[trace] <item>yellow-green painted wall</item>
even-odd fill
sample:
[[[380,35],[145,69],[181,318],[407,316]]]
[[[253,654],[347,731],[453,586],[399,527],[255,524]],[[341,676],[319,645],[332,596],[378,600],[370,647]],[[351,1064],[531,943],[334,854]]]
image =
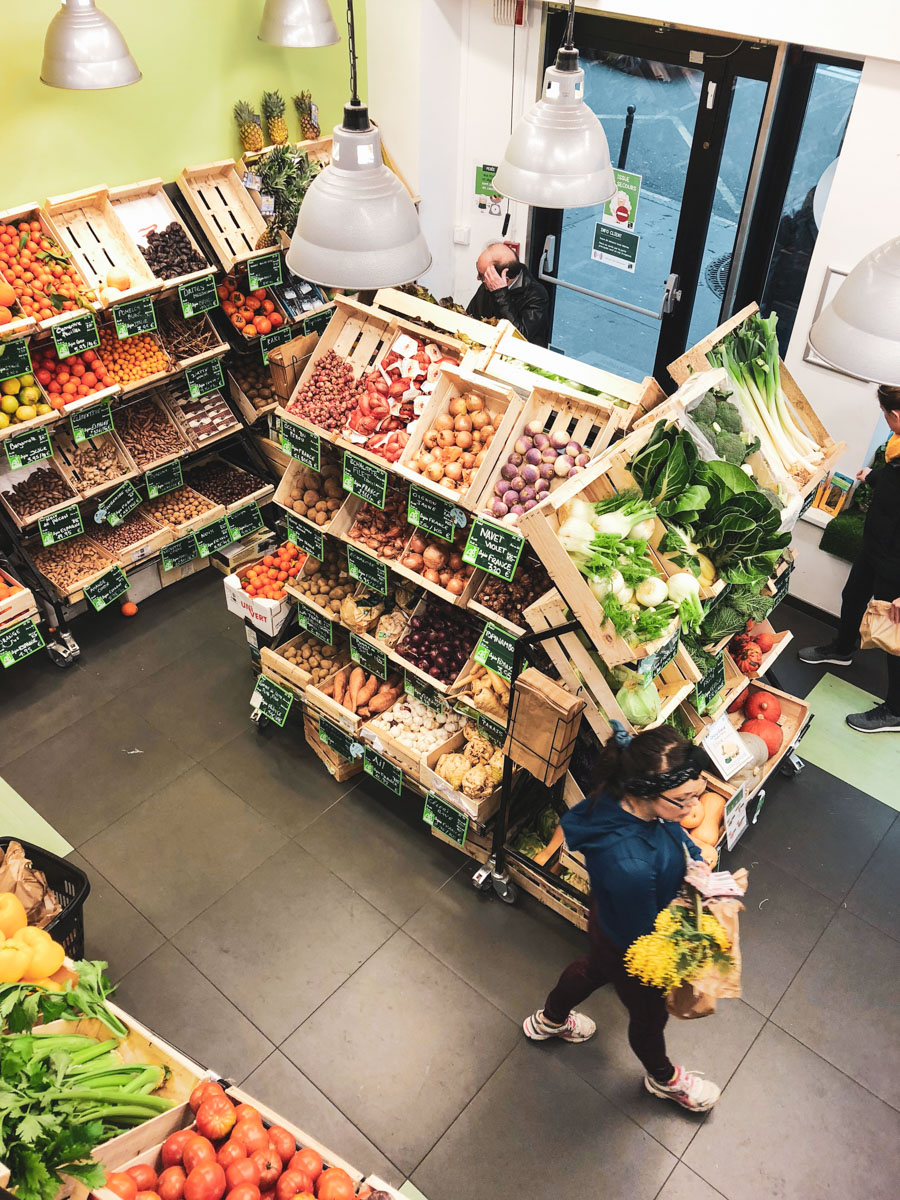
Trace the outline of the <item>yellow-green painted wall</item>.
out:
[[[323,134],[338,122],[349,93],[345,0],[329,0],[342,41],[332,47],[297,51],[267,45],[256,39],[263,0],[98,0],[99,6],[118,24],[144,77],[129,88],[92,92],[64,91],[43,85],[39,78],[45,32],[60,0],[9,0],[3,36],[3,91],[5,115],[0,172],[0,209],[101,184],[114,186],[153,177],[174,180],[182,168],[241,155],[240,143],[231,110],[235,101],[246,98],[258,112],[262,90],[280,90],[288,105],[287,116],[291,140],[301,138],[298,118],[289,97],[303,89],[309,89],[318,105]],[[365,3],[355,0],[361,95],[365,97]]]

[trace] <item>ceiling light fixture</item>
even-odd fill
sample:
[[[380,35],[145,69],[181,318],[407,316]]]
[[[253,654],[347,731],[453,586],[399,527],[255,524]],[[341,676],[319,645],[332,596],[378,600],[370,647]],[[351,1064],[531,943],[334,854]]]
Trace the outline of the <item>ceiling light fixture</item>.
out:
[[[61,9],[55,14],[47,30],[40,79],[49,86],[72,90],[96,90],[116,88],[130,85],[141,80],[141,73],[115,23],[95,6],[94,0],[63,0]]]
[[[300,48],[312,48],[333,45],[339,41],[339,34],[327,0],[266,0],[258,34],[258,40],[283,47]]]
[[[575,0],[570,0],[565,39],[557,54],[555,64],[545,70],[542,97],[522,118],[514,131],[494,180],[495,191],[509,198],[535,207],[561,209],[603,204],[615,194],[616,186],[606,136],[600,122],[584,101],[584,71],[579,67],[578,53],[573,41]]]
[[[432,261],[411,196],[399,178],[383,163],[379,130],[370,123],[367,107],[358,98],[353,0],[348,0],[348,37],[352,99],[344,108],[343,123],[334,128],[331,161],[312,183],[303,200],[286,259],[289,269],[300,277],[323,286],[351,290],[369,290],[411,282],[427,270]]]

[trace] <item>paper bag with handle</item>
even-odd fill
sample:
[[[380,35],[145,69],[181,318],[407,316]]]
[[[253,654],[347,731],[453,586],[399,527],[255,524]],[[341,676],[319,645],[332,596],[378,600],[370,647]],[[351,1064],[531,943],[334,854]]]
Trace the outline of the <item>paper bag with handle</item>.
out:
[[[873,599],[869,602],[860,627],[861,649],[877,648],[893,655],[900,655],[900,625],[892,620],[890,613],[892,606],[890,601]]]

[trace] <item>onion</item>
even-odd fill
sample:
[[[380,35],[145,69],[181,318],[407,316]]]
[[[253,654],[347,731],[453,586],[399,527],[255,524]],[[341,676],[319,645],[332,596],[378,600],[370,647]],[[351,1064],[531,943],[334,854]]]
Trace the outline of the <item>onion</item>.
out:
[[[533,485],[537,481],[540,476],[539,468],[534,465],[526,464],[521,468],[520,475],[525,484]]]
[[[450,402],[449,409],[449,414],[454,417],[466,413],[466,403],[464,397],[456,397]]]
[[[543,423],[538,421],[528,422],[523,431],[525,435],[533,438],[538,435],[543,433]]]
[[[501,475],[504,480],[510,480],[514,478],[518,472],[515,464],[508,462],[501,469]]]
[[[551,446],[550,438],[544,434],[538,434],[534,439],[534,446],[539,449],[544,450]]]
[[[541,450],[534,448],[525,454],[525,462],[534,465],[539,465],[542,460]]]
[[[448,566],[454,573],[465,569],[460,552],[455,550],[450,553],[448,560]]]
[[[557,450],[563,450],[567,445],[569,441],[568,434],[558,431],[550,434],[550,446]]]
[[[417,573],[421,571],[424,565],[422,555],[418,553],[407,553],[401,560],[401,565],[408,569]]]
[[[444,473],[446,477],[454,482],[458,482],[462,479],[463,473],[463,467],[459,461],[454,461],[447,464],[444,469]]]
[[[471,418],[467,413],[463,413],[455,418],[454,425],[454,429],[459,432],[470,432],[472,428],[472,423]]]
[[[465,471],[475,466],[475,454],[471,453],[463,453],[461,460],[460,461]]]
[[[561,455],[556,461],[554,465],[554,472],[557,477],[568,477],[575,466],[574,461],[565,455]]]
[[[573,441],[569,441],[565,448],[565,454],[574,460],[582,452],[583,448],[580,443]]]
[[[442,429],[438,436],[438,443],[441,448],[447,448],[455,444],[455,433],[452,429]]]
[[[450,571],[445,569],[439,573],[439,581],[441,585],[446,588],[451,578],[452,574]]]
[[[473,429],[480,430],[490,423],[490,414],[484,411],[474,411],[471,417]]]
[[[454,575],[449,581],[446,586],[447,590],[456,595],[461,595],[465,589],[466,582],[460,575]],[[456,662],[456,656],[454,656],[454,662]]]
[[[530,437],[519,437],[514,444],[514,451],[518,454],[524,455],[532,448],[534,443]]]
[[[456,445],[462,450],[467,450],[473,445],[473,438],[471,433],[467,431],[461,431],[457,433],[456,440]]]
[[[429,582],[433,584],[440,584],[440,577],[438,571],[431,569],[426,569],[423,573],[424,578]]]
[[[465,398],[467,411],[471,413],[481,412],[484,408],[484,401],[481,397],[473,393],[468,393]]]
[[[438,463],[433,463],[428,466],[425,472],[426,478],[433,482],[438,482],[443,478],[444,472],[443,464]]]
[[[590,460],[589,454],[585,452],[582,452],[575,457],[575,465],[578,467],[585,467]]]
[[[502,517],[506,515],[508,511],[507,505],[501,499],[494,499],[491,503],[490,510],[491,514],[497,517]]]
[[[474,466],[477,467],[481,466],[484,461],[486,452],[485,450],[481,450],[480,452],[476,454]]]
[[[434,429],[440,432],[440,431],[453,430],[453,418],[449,413],[438,415],[434,422]]]
[[[427,547],[428,543],[425,537],[421,533],[417,532],[411,536],[408,548],[409,552],[417,554],[422,554]]]

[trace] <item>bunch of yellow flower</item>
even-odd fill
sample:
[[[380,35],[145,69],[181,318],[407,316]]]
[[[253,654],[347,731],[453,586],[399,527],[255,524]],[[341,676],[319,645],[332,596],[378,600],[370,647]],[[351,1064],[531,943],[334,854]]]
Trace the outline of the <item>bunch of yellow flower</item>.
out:
[[[661,911],[655,919],[653,932],[639,937],[626,951],[624,961],[627,972],[645,984],[667,991],[696,978],[710,965],[731,965],[729,939],[722,925],[712,914],[703,912],[701,899],[698,893],[693,907],[676,904]]]

